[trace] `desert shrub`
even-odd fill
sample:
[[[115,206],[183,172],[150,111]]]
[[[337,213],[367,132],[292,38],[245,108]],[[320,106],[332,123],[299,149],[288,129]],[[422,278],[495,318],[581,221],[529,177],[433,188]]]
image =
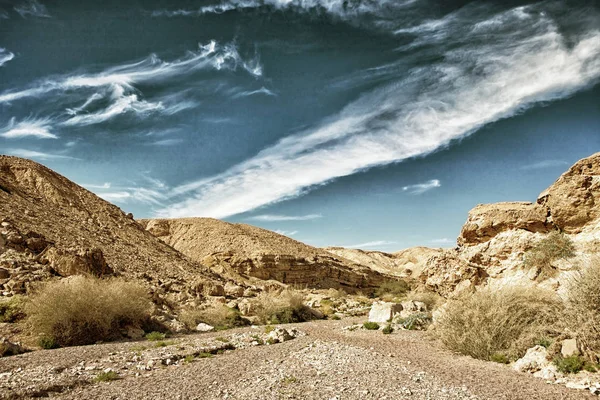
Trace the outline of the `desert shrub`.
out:
[[[392,326],[388,324],[388,325],[383,328],[382,331],[383,334],[391,334],[394,330]]]
[[[89,344],[102,340],[108,340],[119,338],[121,329],[127,325],[140,326],[148,318],[152,308],[152,304],[144,288],[138,285],[117,278],[104,280],[89,277],[77,276],[46,284],[39,291],[32,295],[25,308],[29,324],[34,332],[62,346]]]
[[[539,345],[547,349],[554,343],[554,340],[545,336],[538,338],[535,343],[537,345]]]
[[[549,333],[556,323],[562,310],[562,303],[554,293],[535,288],[513,287],[507,287],[494,290],[487,288],[470,295],[466,294],[448,302],[436,322],[435,331],[443,343],[450,349],[479,359],[490,360],[493,355],[499,353],[505,354],[509,359],[516,359],[523,355],[528,348],[535,344],[536,339]]]
[[[145,337],[147,340],[152,341],[158,341],[162,340],[166,338],[166,334],[160,332],[154,331],[151,332],[146,334]]]
[[[286,289],[280,292],[262,292],[255,298],[256,314],[262,323],[267,324],[274,324],[302,322],[317,319],[316,315],[312,309],[304,304],[304,297],[300,292],[290,289]]]
[[[510,361],[507,355],[503,353],[495,353],[490,356],[490,361],[497,362],[497,363],[506,364],[510,363]]]
[[[378,323],[374,322],[367,322],[363,323],[363,328],[367,329],[368,330],[378,330],[380,326],[379,325]]]
[[[23,298],[19,295],[8,298],[10,299],[4,301],[0,301],[0,322],[12,323],[22,319],[25,317],[24,306],[25,303]]]
[[[525,253],[524,262],[525,266],[539,268],[542,275],[550,275],[552,271],[552,267],[551,263],[559,259],[567,259],[573,257],[575,254],[575,248],[572,240],[567,236],[557,231],[553,231],[540,240],[529,250]]]
[[[421,330],[425,329],[431,324],[432,318],[429,313],[417,313],[409,316],[405,318],[396,319],[396,323],[400,325],[405,329],[410,330]]]
[[[584,368],[585,364],[585,360],[579,356],[574,355],[567,357],[558,356],[554,359],[554,363],[556,366],[558,371],[564,373],[578,373]]]
[[[566,311],[564,315],[565,329],[571,332],[576,337],[581,348],[591,361],[597,362],[598,358],[597,354],[600,353],[600,257],[594,257],[585,268],[574,275],[567,284],[566,307]]]
[[[102,372],[96,376],[95,381],[98,382],[107,382],[116,380],[120,379],[120,378],[117,372],[111,370],[111,371]]]
[[[242,317],[239,311],[216,302],[208,307],[200,310],[192,310],[183,316],[182,322],[191,329],[193,329],[201,322],[211,325],[217,330],[224,330],[248,325],[249,321]]]
[[[38,339],[38,345],[43,349],[54,349],[60,347],[56,341],[53,337],[52,337],[43,336]]]
[[[378,287],[374,294],[378,297],[400,297],[406,294],[410,289],[410,285],[406,281],[402,280],[388,280],[383,283]]]
[[[441,296],[436,293],[429,291],[425,291],[423,292],[410,292],[406,294],[405,298],[406,300],[422,302],[426,305],[428,310],[433,310],[440,304],[444,302],[444,300]]]

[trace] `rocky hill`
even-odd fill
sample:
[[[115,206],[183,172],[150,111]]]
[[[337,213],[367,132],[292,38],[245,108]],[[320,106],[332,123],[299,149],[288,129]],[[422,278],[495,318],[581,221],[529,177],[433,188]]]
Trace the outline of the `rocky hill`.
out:
[[[376,271],[384,274],[406,278],[415,278],[419,277],[429,258],[442,252],[442,249],[435,249],[424,247],[416,247],[410,248],[394,253],[389,253],[377,251],[370,251],[358,249],[352,249],[340,247],[328,247],[324,249],[328,252],[368,267]]]
[[[559,291],[575,270],[585,266],[600,250],[600,152],[577,162],[553,184],[540,194],[536,202],[510,202],[480,205],[471,210],[457,240],[458,247],[444,252],[429,259],[421,278],[428,287],[445,295],[451,295],[479,284],[498,285],[515,284],[544,286]],[[527,265],[525,257],[532,248],[551,233],[561,231],[575,246],[574,255],[568,259],[554,259],[549,266],[551,274],[543,274],[538,266]]]
[[[177,251],[158,240],[120,209],[49,169],[32,161],[8,156],[0,156],[0,279],[1,289],[6,292],[20,293],[28,290],[30,279],[37,280],[53,275],[64,276],[80,273],[90,273],[95,275],[114,274],[143,279],[157,292],[187,292],[193,296],[199,296],[219,283],[219,277],[201,264],[189,260]]]
[[[287,284],[317,288],[342,287],[348,289],[376,287],[386,278],[378,272],[344,258],[267,230],[244,224],[234,224],[208,218],[187,218],[183,219],[173,219],[143,220],[139,221],[147,230],[166,243],[192,259],[210,267],[215,271],[237,281],[242,280],[256,284],[258,280],[273,280]]]

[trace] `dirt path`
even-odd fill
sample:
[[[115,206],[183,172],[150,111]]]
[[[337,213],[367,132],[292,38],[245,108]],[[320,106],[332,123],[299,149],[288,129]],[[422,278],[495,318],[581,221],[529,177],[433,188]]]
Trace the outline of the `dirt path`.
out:
[[[143,372],[137,377],[131,376],[121,380],[77,386],[65,393],[48,393],[53,396],[71,399],[339,399],[575,399],[596,398],[587,392],[568,389],[562,386],[545,384],[542,380],[514,372],[508,366],[480,361],[450,353],[420,332],[398,332],[391,335],[383,335],[377,331],[342,331],[342,327],[349,324],[349,320],[337,321],[321,321],[295,325],[307,335],[281,344],[251,347],[227,352],[221,355]],[[37,364],[46,368],[60,368],[135,347],[130,343],[99,345],[37,352],[0,360],[0,374],[19,367],[25,369]],[[175,343],[191,340],[188,336],[177,339]],[[215,333],[202,335],[203,339],[220,335]]]

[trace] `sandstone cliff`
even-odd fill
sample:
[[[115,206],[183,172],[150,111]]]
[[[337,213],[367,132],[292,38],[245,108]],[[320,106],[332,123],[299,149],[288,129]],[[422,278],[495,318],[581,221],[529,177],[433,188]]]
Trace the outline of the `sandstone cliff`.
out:
[[[446,296],[451,295],[480,284],[497,285],[515,284],[540,285],[559,291],[575,270],[584,267],[592,255],[600,251],[600,168],[600,152],[576,163],[553,184],[539,196],[536,203],[514,202],[480,205],[471,210],[457,240],[458,247],[431,258],[421,277],[426,286]],[[554,260],[551,267],[554,271],[553,276],[541,276],[539,268],[526,265],[523,258],[534,245],[553,231],[563,231],[575,244],[575,256],[568,260]]]
[[[376,287],[386,278],[376,271],[323,250],[302,243],[271,231],[244,224],[233,224],[209,218],[187,218],[183,219],[172,219],[144,220],[138,221],[149,231],[166,243],[194,260],[210,267],[214,270],[237,281],[245,279],[248,283],[259,284],[258,280],[273,280],[302,287],[320,288],[341,287],[349,290]]]

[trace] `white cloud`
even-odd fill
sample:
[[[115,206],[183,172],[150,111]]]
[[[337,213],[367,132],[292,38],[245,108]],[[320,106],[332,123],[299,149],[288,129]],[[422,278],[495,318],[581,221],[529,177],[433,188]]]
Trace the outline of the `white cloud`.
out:
[[[95,184],[83,184],[81,185],[92,191],[98,196],[107,201],[122,204],[136,203],[154,206],[163,206],[167,198],[166,193],[169,188],[160,180],[144,175],[141,183],[133,183],[122,185],[114,185],[113,183],[107,182],[101,185]]]
[[[335,179],[377,166],[384,165],[431,153],[474,132],[484,125],[516,114],[538,103],[566,97],[597,82],[600,77],[600,30],[594,28],[566,40],[549,13],[533,12],[526,16],[532,20],[523,23],[523,10],[507,12],[500,32],[497,24],[482,24],[474,31],[472,23],[481,22],[481,12],[476,12],[466,7],[461,23],[439,24],[419,33],[424,41],[436,42],[441,31],[446,35],[443,47],[447,49],[436,64],[423,65],[390,77],[388,84],[366,94],[315,129],[286,137],[270,148],[216,176],[176,188],[177,193],[186,195],[182,200],[161,210],[156,214],[166,217],[201,216],[224,217],[249,211],[262,206],[300,196],[313,188]],[[497,19],[499,15],[491,15],[489,21]]]
[[[89,189],[110,189],[111,187],[111,183],[109,182],[105,182],[105,183],[101,185],[95,184],[81,184],[81,186],[82,186]]]
[[[550,168],[559,167],[564,167],[569,165],[570,164],[566,161],[562,160],[545,160],[534,163],[525,165],[524,165],[519,168],[522,170],[533,170]]]
[[[21,17],[25,18],[28,16],[48,18],[52,17],[48,12],[47,8],[37,0],[29,0],[23,2],[13,8]]]
[[[6,154],[24,158],[44,160],[60,159],[64,159],[79,160],[73,157],[63,155],[47,153],[36,151],[29,150],[25,149],[7,149],[2,151]]]
[[[410,194],[419,195],[436,188],[442,187],[440,181],[436,179],[433,179],[426,182],[422,183],[405,186],[401,189]]]
[[[58,137],[51,132],[50,120],[46,119],[37,120],[33,119],[27,119],[17,123],[14,117],[13,117],[4,129],[0,131],[0,136],[9,139],[18,139],[28,137],[33,137],[43,139],[57,139]]]
[[[0,67],[1,67],[5,64],[15,58],[15,54],[9,51],[4,48],[0,48]]]
[[[160,146],[170,146],[179,144],[183,143],[183,139],[162,139],[164,140],[160,140],[150,143],[151,145]]]
[[[281,230],[275,230],[274,232],[279,234],[281,235],[288,236],[292,236],[298,233],[298,231],[296,230],[291,231]]]
[[[442,245],[447,245],[456,244],[456,241],[448,238],[439,238],[441,239],[436,239],[430,240],[430,243]]]
[[[263,215],[259,215],[248,218],[248,220],[268,222],[283,221],[301,221],[312,220],[322,218],[322,214],[295,215],[297,216],[291,215],[276,215],[267,214]]]
[[[356,248],[360,249],[369,248],[379,248],[395,244],[397,243],[393,241],[378,240],[376,241],[372,241],[353,245],[343,246],[341,247],[352,248]]]

